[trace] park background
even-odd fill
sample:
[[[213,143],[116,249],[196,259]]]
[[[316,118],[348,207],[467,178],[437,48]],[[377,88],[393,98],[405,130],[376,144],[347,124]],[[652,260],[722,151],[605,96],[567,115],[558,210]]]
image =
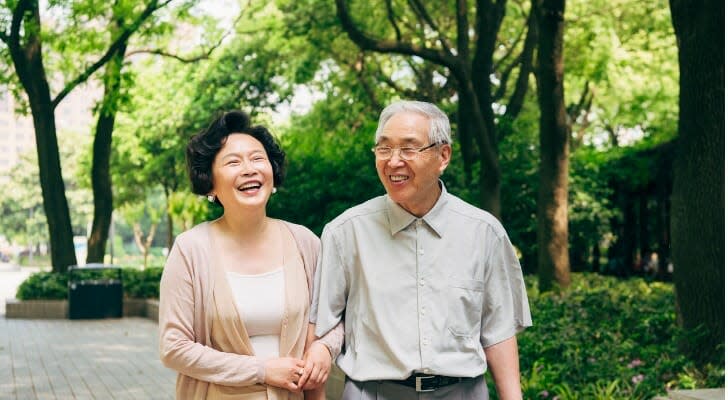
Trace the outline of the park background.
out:
[[[31,120],[35,146],[20,157],[0,183],[2,255],[19,264],[45,267],[20,287],[19,299],[66,297],[66,268],[79,263],[104,262],[125,266],[128,296],[155,297],[164,256],[178,233],[221,212],[188,189],[184,158],[185,142],[222,110],[243,109],[276,134],[288,156],[288,178],[270,202],[268,214],[306,225],[315,232],[346,208],[382,193],[370,151],[379,111],[391,100],[402,98],[435,102],[450,115],[454,133],[454,159],[442,178],[450,192],[497,215],[507,229],[526,275],[535,326],[519,336],[523,387],[526,398],[650,398],[676,388],[725,387],[724,149],[724,7],[723,2],[539,0],[429,2],[425,1],[125,1],[3,1],[0,6],[0,84],[6,109]],[[63,130],[57,122],[64,100],[79,92],[90,101],[93,119],[86,130]]]

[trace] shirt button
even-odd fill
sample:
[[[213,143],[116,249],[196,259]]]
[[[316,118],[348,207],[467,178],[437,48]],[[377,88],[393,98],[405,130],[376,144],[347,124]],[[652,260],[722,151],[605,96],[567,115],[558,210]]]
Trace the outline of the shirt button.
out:
[[[421,309],[421,315],[425,315],[425,309],[423,306]]]
[[[424,286],[425,285],[425,281],[424,279],[420,279],[420,283],[419,281],[420,286]]]

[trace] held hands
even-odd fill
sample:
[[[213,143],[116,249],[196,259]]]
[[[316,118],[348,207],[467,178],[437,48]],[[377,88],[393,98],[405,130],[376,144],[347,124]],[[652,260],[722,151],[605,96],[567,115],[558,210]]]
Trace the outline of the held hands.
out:
[[[286,389],[290,391],[299,392],[300,390],[298,383],[304,373],[304,361],[295,358],[285,357],[271,359],[265,362],[265,384]]]
[[[274,358],[265,362],[265,384],[285,389],[294,392],[299,392],[303,390],[310,390],[319,388],[327,381],[331,366],[331,354],[326,346],[317,342],[313,342],[304,356],[303,360],[288,357]]]
[[[304,355],[304,360],[305,365],[303,374],[298,382],[298,387],[303,390],[309,390],[321,387],[327,381],[331,366],[331,354],[326,346],[318,342],[313,342],[307,351]]]

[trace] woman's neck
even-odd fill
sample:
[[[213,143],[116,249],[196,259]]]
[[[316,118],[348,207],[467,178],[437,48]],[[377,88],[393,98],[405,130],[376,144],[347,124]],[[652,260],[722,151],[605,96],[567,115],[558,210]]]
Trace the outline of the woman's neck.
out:
[[[264,237],[271,223],[271,219],[264,213],[240,215],[242,214],[223,214],[216,222],[223,233],[239,240],[247,240]]]

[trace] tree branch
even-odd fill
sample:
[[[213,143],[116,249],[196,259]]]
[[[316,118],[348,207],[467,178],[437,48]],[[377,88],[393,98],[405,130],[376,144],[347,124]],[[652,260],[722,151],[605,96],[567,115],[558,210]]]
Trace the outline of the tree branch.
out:
[[[360,52],[354,65],[348,64],[355,72],[355,75],[357,79],[362,86],[373,108],[378,110],[383,108],[380,102],[377,100],[375,92],[365,78],[366,64],[364,51]]]
[[[492,112],[490,86],[490,75],[493,70],[493,55],[495,47],[496,37],[505,13],[505,0],[496,0],[494,3],[489,0],[478,0],[475,32],[477,36],[476,41],[475,52],[470,69],[475,72],[472,75],[473,89],[478,98],[481,113],[489,116]],[[493,136],[491,141],[495,144],[495,137]]]
[[[392,1],[388,0],[384,3],[386,3],[387,11],[387,15],[390,22],[395,31],[396,40],[401,42],[402,35],[401,37],[401,32],[397,24],[393,14]]]
[[[467,0],[456,0],[457,23],[457,42],[458,56],[464,60],[468,60],[470,52],[469,45],[469,34],[468,17]]]
[[[167,0],[160,4],[156,0],[152,0],[145,9],[132,24],[124,28],[119,36],[112,43],[102,57],[65,86],[61,92],[54,98],[51,105],[53,109],[78,85],[84,82],[97,70],[110,60],[122,44],[128,41],[129,37],[138,30],[145,20],[151,16],[154,12],[170,3],[173,0]]]
[[[500,60],[494,62],[494,70],[498,70],[500,68],[501,64],[505,62],[513,53],[518,46],[524,33],[528,31],[529,23],[527,19],[523,27],[518,34],[517,38],[513,41],[513,45],[508,48],[504,56],[500,58]]]
[[[8,46],[16,49],[20,49],[20,29],[22,24],[23,16],[27,10],[30,10],[32,5],[31,1],[27,0],[20,0],[13,11],[12,20],[10,30],[10,34],[7,42]]]
[[[409,0],[411,6],[415,12],[433,31],[437,33],[438,38],[445,51],[449,54],[453,54],[452,50],[452,46],[446,36],[443,35],[443,34],[435,22],[429,14],[424,6],[420,0]]]
[[[191,57],[185,57],[172,53],[166,51],[161,49],[138,49],[130,51],[126,53],[125,58],[129,58],[135,55],[140,54],[151,54],[174,59],[184,63],[190,63],[198,61],[205,59],[208,59],[214,48],[202,54]]]
[[[235,28],[238,22],[242,19],[243,13],[240,13],[231,26],[231,28],[226,31],[213,46],[208,49],[203,53],[195,56],[185,57],[165,51],[161,49],[138,49],[127,52],[125,58],[127,58],[137,54],[152,54],[175,59],[184,63],[190,63],[206,59],[208,59],[214,50],[221,46],[225,38],[228,37]],[[257,32],[259,31],[251,31],[249,32],[236,32],[243,34]]]
[[[510,79],[510,74],[520,62],[520,58],[516,58],[509,64],[501,74],[500,79],[500,84],[493,96],[492,100],[495,101],[500,99],[505,96],[505,93],[507,89],[508,80]]]
[[[414,44],[400,41],[383,40],[379,40],[369,37],[359,29],[351,18],[344,0],[336,0],[337,14],[343,27],[350,39],[362,49],[387,53],[395,53],[405,55],[417,56],[435,63],[441,65],[454,69],[458,68],[457,61],[452,54],[450,54]]]
[[[528,89],[529,76],[533,71],[533,58],[537,44],[538,38],[538,28],[535,10],[533,6],[528,17],[528,29],[521,54],[519,60],[521,64],[518,77],[516,81],[515,88],[507,105],[505,114],[514,120],[519,113],[523,106]]]

